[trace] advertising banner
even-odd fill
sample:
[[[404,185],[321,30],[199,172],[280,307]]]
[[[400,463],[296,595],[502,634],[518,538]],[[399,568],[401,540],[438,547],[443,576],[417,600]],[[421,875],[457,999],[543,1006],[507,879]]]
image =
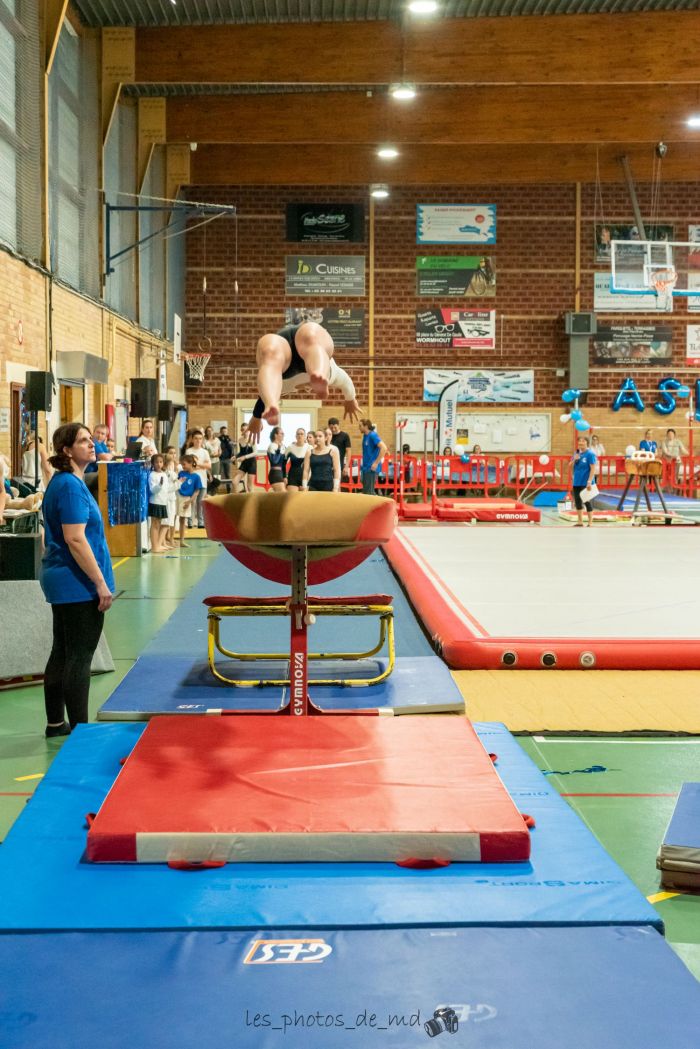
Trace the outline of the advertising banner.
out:
[[[637,365],[659,365],[670,364],[672,359],[672,329],[664,325],[649,326],[635,325],[599,326],[596,334],[593,338],[594,362],[598,365],[615,365],[633,363]]]
[[[418,204],[417,209],[417,225],[416,242],[422,244],[496,244],[496,204],[465,205],[461,204]]]
[[[416,312],[416,345],[449,348],[475,347],[492,350],[495,346],[495,310],[460,310],[435,308]]]
[[[458,403],[531,403],[534,399],[534,370],[509,371],[478,370],[424,369],[423,401],[438,402],[445,387],[457,380],[459,384],[456,395]]]
[[[638,245],[641,241],[637,226],[628,224],[596,224],[595,229],[595,260],[601,262],[610,261],[612,240],[621,241],[630,241],[631,245]],[[674,241],[674,226],[667,224],[651,224],[645,226],[646,239],[652,241]],[[618,263],[624,259],[624,252],[617,248],[617,255]],[[632,253],[635,248],[631,248]]]
[[[594,310],[603,313],[616,312],[633,313],[666,312],[663,297],[658,297],[654,291],[640,294],[619,292],[613,293],[610,289],[610,271],[594,273]],[[624,284],[624,274],[617,274],[617,280]]]
[[[291,203],[286,205],[286,240],[298,242],[363,242],[365,237],[364,205],[347,203],[341,204]]]
[[[687,326],[686,330],[687,334],[686,351],[686,365],[695,367],[700,366],[700,325],[692,324]]]
[[[362,296],[365,294],[365,257],[360,255],[341,256],[290,255],[286,259],[285,294]]]
[[[445,296],[492,297],[496,295],[496,276],[494,260],[489,256],[476,255],[459,257],[419,256],[416,260],[416,294],[438,298]]]
[[[689,250],[688,257],[688,265],[689,269],[700,270],[700,225],[688,225],[688,241],[695,245]]]
[[[319,324],[329,332],[336,347],[351,348],[360,348],[365,346],[365,308],[334,308],[326,307],[320,308],[288,307],[285,311],[285,324],[298,324],[304,321],[312,321]]]

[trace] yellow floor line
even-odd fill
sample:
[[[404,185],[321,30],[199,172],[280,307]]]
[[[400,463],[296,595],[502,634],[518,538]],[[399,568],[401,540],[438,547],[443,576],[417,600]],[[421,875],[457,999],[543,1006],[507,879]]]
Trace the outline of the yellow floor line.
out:
[[[43,778],[44,774],[34,774],[15,777],[15,782],[22,782],[31,780],[35,780]]]
[[[647,897],[648,902],[654,904],[682,894],[675,892],[667,892],[663,891],[658,893],[651,895]]]
[[[112,566],[113,570],[115,569],[130,559],[128,556],[123,558],[114,564]]]

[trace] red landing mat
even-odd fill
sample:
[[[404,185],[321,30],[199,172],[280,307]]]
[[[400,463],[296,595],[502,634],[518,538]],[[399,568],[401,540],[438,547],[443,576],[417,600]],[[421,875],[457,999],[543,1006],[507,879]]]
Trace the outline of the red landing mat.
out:
[[[296,718],[252,715],[243,717],[159,717],[151,720],[102,805],[88,833],[88,859],[98,862],[286,862],[446,860],[481,862],[527,861],[530,850],[529,832],[470,723],[457,717],[404,717],[312,716]]]

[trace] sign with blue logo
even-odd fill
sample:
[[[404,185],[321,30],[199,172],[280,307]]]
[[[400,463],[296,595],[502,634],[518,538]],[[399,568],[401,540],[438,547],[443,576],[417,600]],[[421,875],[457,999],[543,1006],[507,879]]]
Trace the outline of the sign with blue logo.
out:
[[[461,204],[418,204],[417,209],[417,228],[416,243],[421,244],[487,244],[491,245],[496,243],[496,204],[465,205]]]

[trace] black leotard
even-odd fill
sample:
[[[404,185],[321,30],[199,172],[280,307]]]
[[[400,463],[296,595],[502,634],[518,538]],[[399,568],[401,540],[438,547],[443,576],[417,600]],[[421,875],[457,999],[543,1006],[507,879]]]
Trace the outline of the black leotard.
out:
[[[314,491],[333,491],[334,483],[334,470],[332,454],[330,451],[326,453],[316,454],[312,452],[310,456],[310,469],[309,490]]]

